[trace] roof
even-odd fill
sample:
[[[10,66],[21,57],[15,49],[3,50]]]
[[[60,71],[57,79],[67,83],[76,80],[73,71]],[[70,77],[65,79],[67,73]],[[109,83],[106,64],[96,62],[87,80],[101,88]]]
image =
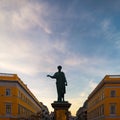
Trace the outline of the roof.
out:
[[[120,84],[120,75],[106,75],[102,80],[97,86],[91,93],[88,97],[88,100],[99,90],[105,85],[103,84]]]
[[[37,103],[40,107],[41,106],[38,100],[37,99],[29,89],[25,83],[24,85],[24,83],[17,75],[17,74],[4,73],[0,73],[0,81],[5,81],[18,82],[28,93]]]

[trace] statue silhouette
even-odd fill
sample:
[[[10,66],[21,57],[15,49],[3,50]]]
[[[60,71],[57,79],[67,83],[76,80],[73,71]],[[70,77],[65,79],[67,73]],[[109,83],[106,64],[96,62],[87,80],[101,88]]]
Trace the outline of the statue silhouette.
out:
[[[58,96],[58,101],[60,102],[64,101],[64,95],[66,92],[66,88],[64,87],[68,85],[67,84],[66,78],[64,72],[61,71],[62,67],[63,66],[58,66],[57,69],[58,67],[58,72],[56,72],[53,76],[49,75],[46,76],[54,79],[56,79],[56,85]]]

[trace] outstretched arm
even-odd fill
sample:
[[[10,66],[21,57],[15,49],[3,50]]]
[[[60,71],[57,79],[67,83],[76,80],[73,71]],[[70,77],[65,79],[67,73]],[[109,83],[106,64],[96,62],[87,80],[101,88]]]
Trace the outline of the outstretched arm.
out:
[[[48,76],[46,77],[55,78],[54,76],[48,75],[46,75]]]

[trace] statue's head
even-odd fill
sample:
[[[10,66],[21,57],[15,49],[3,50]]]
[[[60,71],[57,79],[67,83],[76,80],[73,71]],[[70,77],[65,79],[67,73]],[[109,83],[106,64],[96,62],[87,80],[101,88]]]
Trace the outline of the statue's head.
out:
[[[58,65],[60,66],[57,67],[59,71],[62,69],[62,66]]]

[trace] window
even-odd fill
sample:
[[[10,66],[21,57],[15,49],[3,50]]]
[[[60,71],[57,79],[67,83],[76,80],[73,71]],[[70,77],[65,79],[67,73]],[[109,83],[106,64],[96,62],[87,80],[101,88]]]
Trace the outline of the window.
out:
[[[20,105],[18,105],[18,114],[20,114]]]
[[[12,104],[8,103],[6,105],[6,114],[11,114],[11,105]]]
[[[11,90],[10,89],[6,89],[6,96],[10,96],[11,92]]]
[[[104,91],[102,94],[102,101],[104,98]]]
[[[104,105],[101,105],[101,115],[104,115]]]
[[[18,97],[20,97],[20,91],[18,91]]]
[[[116,104],[112,103],[114,104],[110,104],[110,114],[116,114]]]
[[[111,92],[111,97],[115,97],[116,96],[116,92],[117,91],[113,90]]]

